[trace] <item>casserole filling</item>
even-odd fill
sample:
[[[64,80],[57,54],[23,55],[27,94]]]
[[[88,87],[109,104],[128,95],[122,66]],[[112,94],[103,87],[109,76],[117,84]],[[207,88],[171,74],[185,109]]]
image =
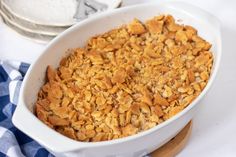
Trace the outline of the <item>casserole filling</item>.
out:
[[[187,106],[199,95],[206,85],[209,79],[213,62],[213,54],[209,51],[212,45],[197,35],[197,30],[190,26],[177,24],[171,15],[159,15],[143,23],[136,19],[130,23],[121,27],[91,38],[84,47],[70,50],[70,54],[61,60],[60,65],[56,70],[48,66],[46,74],[47,77],[46,82],[39,91],[36,106],[36,115],[41,121],[53,129],[70,138],[80,141],[92,142],[110,140],[130,136],[151,128],[163,122],[181,111]]]

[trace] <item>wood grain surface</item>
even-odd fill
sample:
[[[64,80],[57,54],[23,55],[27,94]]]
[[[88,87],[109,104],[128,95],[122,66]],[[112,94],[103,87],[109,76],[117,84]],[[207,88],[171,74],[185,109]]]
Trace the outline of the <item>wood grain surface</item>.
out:
[[[177,155],[186,145],[190,136],[192,128],[192,121],[190,121],[176,136],[167,143],[158,149],[151,153],[151,157],[173,157]]]

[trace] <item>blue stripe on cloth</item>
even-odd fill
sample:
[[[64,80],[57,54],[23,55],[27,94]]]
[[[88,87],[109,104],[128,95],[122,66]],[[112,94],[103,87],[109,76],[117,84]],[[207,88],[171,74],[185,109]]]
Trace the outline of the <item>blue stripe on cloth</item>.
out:
[[[38,142],[33,141],[31,142],[27,143],[21,146],[22,148],[23,151],[24,149],[24,154],[28,157],[32,156],[33,157],[37,154],[38,150],[44,148],[37,143]]]
[[[8,79],[8,74],[7,73],[1,65],[0,66],[0,82],[6,82]]]
[[[4,82],[0,82],[0,97],[4,96],[9,95],[9,92],[8,83]]]
[[[0,151],[0,157],[8,157],[8,156],[4,154]]]
[[[8,130],[11,130],[13,132],[19,144],[19,145],[23,145],[27,143],[34,141],[33,140],[22,132],[16,128],[14,127],[13,127]]]
[[[19,70],[23,77],[24,77],[30,65],[30,64],[25,63],[21,63],[20,68],[19,66]]]
[[[2,112],[5,106],[10,102],[8,94],[7,96],[1,96],[0,99],[0,122],[1,122],[7,118],[7,116]]]
[[[6,105],[5,106],[2,110],[2,113],[7,117],[8,117],[10,120],[13,115],[13,113],[15,109],[15,105],[14,105],[10,103],[9,103]]]
[[[42,148],[38,150],[34,157],[45,157],[49,156],[49,153],[44,149]]]
[[[11,119],[10,118],[6,118],[6,119],[0,122],[0,126],[6,128],[7,129],[9,129],[15,126],[13,125]]]

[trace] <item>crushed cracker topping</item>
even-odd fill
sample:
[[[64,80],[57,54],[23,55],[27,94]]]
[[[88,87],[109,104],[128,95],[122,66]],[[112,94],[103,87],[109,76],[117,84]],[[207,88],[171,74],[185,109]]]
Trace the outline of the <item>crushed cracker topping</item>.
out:
[[[126,25],[97,36],[91,38],[84,48],[79,48],[71,50],[71,54],[61,60],[59,68],[54,69],[49,65],[46,73],[47,79],[38,94],[38,98],[36,104],[36,114],[39,119],[47,125],[62,134],[75,140],[87,142],[95,142],[115,139],[133,135],[151,128],[165,121],[180,112],[192,102],[201,92],[205,87],[209,79],[213,62],[213,56],[210,50],[211,44],[199,37],[195,28],[188,26],[177,24],[171,15],[159,15],[143,23],[137,19]]]

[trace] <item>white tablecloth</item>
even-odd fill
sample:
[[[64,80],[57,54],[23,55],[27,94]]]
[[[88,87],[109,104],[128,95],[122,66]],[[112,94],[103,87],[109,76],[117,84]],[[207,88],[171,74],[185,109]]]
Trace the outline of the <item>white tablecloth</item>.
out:
[[[204,101],[201,109],[194,119],[193,127],[193,131],[189,142],[185,149],[177,157],[214,157],[236,157],[236,61],[235,63],[236,55],[236,0],[182,0],[196,5],[210,12],[216,16],[221,20],[222,28],[223,54],[222,63],[216,80],[210,92]],[[33,62],[45,47],[45,45],[36,43],[23,38],[8,28],[0,21],[0,59],[8,59],[24,61],[29,63]],[[124,0],[123,5],[130,5],[138,3],[150,2],[152,0]]]

